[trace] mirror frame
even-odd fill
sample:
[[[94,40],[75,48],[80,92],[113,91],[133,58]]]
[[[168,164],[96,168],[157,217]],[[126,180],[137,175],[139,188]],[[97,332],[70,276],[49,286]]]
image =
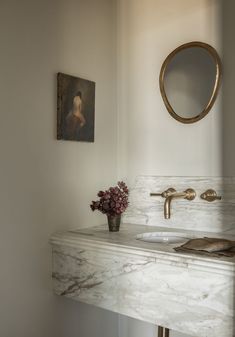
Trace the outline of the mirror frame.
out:
[[[196,41],[192,42],[186,43],[178,47],[169,54],[163,63],[160,71],[159,80],[160,91],[165,105],[168,111],[173,118],[182,123],[188,124],[197,122],[206,116],[211,109],[214,104],[217,97],[221,81],[222,73],[222,64],[219,56],[217,52],[211,45],[201,42]],[[164,81],[167,67],[172,60],[175,55],[181,51],[193,47],[197,47],[206,49],[212,57],[215,63],[216,67],[216,73],[214,87],[210,98],[206,106],[197,116],[188,118],[182,117],[177,114],[174,110],[169,101],[166,94],[164,85]]]

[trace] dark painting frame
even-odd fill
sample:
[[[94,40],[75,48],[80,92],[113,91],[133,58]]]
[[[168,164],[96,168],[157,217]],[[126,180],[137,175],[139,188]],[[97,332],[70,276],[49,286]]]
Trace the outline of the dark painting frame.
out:
[[[58,73],[57,76],[57,139],[64,140],[90,142],[94,142],[95,122],[95,82],[62,73]]]

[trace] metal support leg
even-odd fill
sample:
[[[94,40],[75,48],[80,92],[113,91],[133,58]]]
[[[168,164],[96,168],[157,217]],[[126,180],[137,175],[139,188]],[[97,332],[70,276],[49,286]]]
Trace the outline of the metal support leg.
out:
[[[159,326],[158,329],[158,337],[169,337],[169,333],[171,331],[167,328],[166,328]]]

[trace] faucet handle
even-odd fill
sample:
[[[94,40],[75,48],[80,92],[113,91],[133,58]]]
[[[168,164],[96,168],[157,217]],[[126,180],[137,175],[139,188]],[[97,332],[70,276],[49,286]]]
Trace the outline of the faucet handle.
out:
[[[195,199],[196,195],[196,193],[194,189],[190,188],[187,189],[183,192],[186,194],[185,199],[189,200],[190,201]]]
[[[216,191],[212,189],[209,189],[207,190],[203,193],[202,193],[200,197],[202,197],[200,198],[209,202],[212,202],[216,200],[221,200],[222,198],[222,197],[217,195]]]
[[[161,196],[162,198],[166,198],[172,194],[176,192],[177,191],[173,188],[168,188],[167,190],[161,193],[150,193],[150,196]]]

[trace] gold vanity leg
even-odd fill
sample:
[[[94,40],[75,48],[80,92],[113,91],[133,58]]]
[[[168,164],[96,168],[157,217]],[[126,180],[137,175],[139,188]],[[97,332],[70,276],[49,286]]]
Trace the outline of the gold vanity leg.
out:
[[[167,328],[166,328],[159,326],[158,329],[158,337],[169,337],[169,331],[171,331]]]

